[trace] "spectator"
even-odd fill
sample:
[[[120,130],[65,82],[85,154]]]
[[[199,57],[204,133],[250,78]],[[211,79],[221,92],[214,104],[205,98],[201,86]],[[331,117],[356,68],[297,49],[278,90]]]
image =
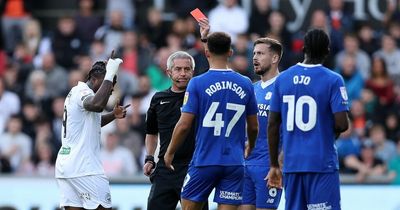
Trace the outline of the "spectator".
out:
[[[354,56],[355,60],[356,69],[360,72],[363,80],[369,79],[371,66],[371,61],[367,53],[359,49],[359,42],[355,34],[346,34],[344,38],[344,49],[337,54],[335,60],[335,66],[338,67],[342,64],[345,58],[346,57],[350,55],[350,56]]]
[[[344,57],[338,70],[338,71],[342,76],[344,80],[346,89],[347,91],[349,106],[351,106],[351,104],[352,100],[356,99],[360,99],[362,90],[364,85],[364,82],[362,77],[356,65],[356,59],[355,55],[349,54],[345,57]]]
[[[167,59],[172,52],[167,48],[162,48],[157,51],[154,61],[154,64],[150,65],[146,70],[146,76],[147,74],[149,80],[150,80],[151,87],[155,89],[156,90],[164,90],[170,87],[172,83],[171,81],[166,74],[166,64]],[[147,112],[147,106],[145,109],[146,109]],[[141,76],[139,79],[142,78]]]
[[[371,142],[375,147],[375,156],[383,161],[385,162],[383,163],[387,163],[392,160],[391,159],[395,157],[396,153],[396,147],[394,143],[386,138],[385,128],[381,125],[377,124],[371,127],[369,131],[369,139],[365,141],[371,141]]]
[[[20,117],[16,115],[12,115],[9,120],[7,127],[7,132],[0,135],[0,153],[8,159],[14,172],[17,172],[23,169],[25,165],[29,165],[31,160],[30,160],[32,152],[32,145],[30,137],[22,132],[22,121]]]
[[[87,53],[89,49],[90,45],[94,38],[94,35],[96,31],[102,24],[102,22],[101,17],[97,16],[94,12],[94,0],[78,0],[78,6],[79,8],[78,13],[74,18],[75,22],[80,24],[76,24],[76,30],[78,37],[82,38],[83,51]]]
[[[122,23],[123,27],[127,29],[131,29],[134,27],[135,13],[135,6],[131,0],[107,0],[106,11],[106,24],[111,23],[113,20],[113,15],[114,11],[119,11],[119,13],[123,14]]]
[[[354,100],[352,101],[352,105],[350,108],[350,118],[353,123],[353,127],[354,131],[359,138],[364,138],[365,136],[365,129],[367,125],[367,117],[365,111],[364,105],[362,101],[358,100]]]
[[[400,25],[397,21],[395,22],[390,22],[387,30],[389,34],[389,35],[393,37],[395,41],[397,46],[400,46]]]
[[[39,143],[39,144],[35,146],[34,168],[34,174],[37,175],[41,176],[54,177],[55,171],[55,166],[54,168],[55,160],[55,156],[50,145],[46,143]]]
[[[144,146],[144,141],[143,143],[144,137],[141,133],[135,131],[131,129],[130,130],[130,125],[128,119],[131,116],[127,116],[129,117],[121,119],[117,121],[116,122],[116,134],[120,140],[120,144],[124,147],[130,150],[133,155],[137,165],[141,168],[142,164],[141,157],[142,150]]]
[[[375,146],[370,142],[364,142],[361,147],[361,151],[360,156],[351,155],[346,157],[344,161],[345,166],[354,173],[356,173],[356,182],[364,182],[368,176],[375,176],[384,175],[387,169],[385,163],[380,159],[375,157]]]
[[[396,142],[397,141],[400,134],[399,118],[396,112],[390,112],[387,116],[385,120],[385,129],[388,139]]]
[[[116,176],[120,176],[124,175],[127,176],[132,175],[138,172],[138,167],[130,151],[126,148],[119,145],[119,140],[118,136],[114,133],[109,133],[106,138],[106,141],[104,146],[101,150],[100,156],[106,175],[110,177]]]
[[[66,78],[68,78],[68,75],[65,69],[60,66],[58,66],[56,62],[55,57],[53,54],[49,53],[50,54],[45,54],[43,57],[43,62],[42,69],[45,74],[46,89],[47,89],[49,96],[53,97],[64,94],[67,90],[68,82]]]
[[[382,47],[376,52],[375,52],[373,56],[375,57],[377,56],[383,58],[387,66],[387,72],[389,76],[393,79],[396,84],[400,85],[400,50],[399,50],[393,37],[387,34],[386,34],[382,36],[381,43]]]
[[[107,60],[108,58],[109,53],[106,53],[105,51],[105,47],[104,43],[100,40],[94,40],[91,44],[90,48],[89,55],[90,56],[92,60]]]
[[[359,30],[358,31],[358,36],[360,43],[359,45],[361,49],[367,53],[370,56],[379,49],[379,43],[376,37],[375,32],[370,23],[362,23]]]
[[[78,36],[78,33],[76,27],[77,24],[73,18],[68,16],[64,16],[59,19],[57,24],[57,28],[54,35],[51,46],[52,46],[52,50],[54,54],[56,63],[63,67],[68,69],[76,65],[77,61],[77,56],[83,53],[83,42],[82,38]],[[43,62],[43,67],[45,65]]]
[[[117,10],[110,12],[110,23],[107,23],[99,28],[98,29],[95,33],[95,39],[103,41],[105,45],[105,49],[104,51],[108,54],[112,52],[112,50],[118,49],[122,42],[123,33],[127,30],[126,29],[123,24],[124,17],[124,13],[118,10]]]
[[[328,18],[329,23],[330,21],[330,28],[335,31],[343,33],[352,31],[353,29],[353,22],[354,18],[344,10],[344,1],[342,0],[329,0],[328,3],[328,7],[329,7],[327,12]]]
[[[246,32],[249,24],[249,20],[246,11],[241,7],[237,4],[237,0],[221,0],[219,5],[211,10],[209,14],[209,19],[210,27],[212,31],[221,31],[225,32],[231,36],[233,42],[235,42],[238,34],[242,34]]]
[[[4,78],[0,77],[0,111],[1,109],[0,116],[0,135],[4,130],[6,126],[6,124],[8,120],[11,115],[19,113],[20,109],[20,100],[16,94],[12,92],[6,90]]]
[[[120,57],[125,61],[122,64],[122,70],[123,70],[137,77],[139,74],[143,74],[145,69],[150,65],[151,59],[151,52],[147,49],[142,47],[139,42],[137,33],[134,31],[126,31],[123,36],[123,43],[118,50],[119,57]]]
[[[253,5],[249,20],[249,27],[247,33],[249,34],[252,41],[255,41],[257,38],[265,36],[265,35],[269,28],[269,24],[268,21],[271,11],[271,9],[270,0],[255,0],[252,5]]]
[[[79,81],[84,81],[84,79],[85,81],[84,74],[82,71],[78,70],[73,70],[69,72],[68,81],[68,88],[66,89],[73,89],[71,88],[77,85]]]
[[[147,16],[145,22],[144,20],[144,24],[140,26],[140,30],[144,35],[157,49],[166,46],[166,37],[169,31],[169,25],[165,22],[163,21],[162,16],[162,12],[159,10],[155,8],[149,8],[147,12]]]
[[[371,89],[378,99],[378,105],[375,110],[381,113],[381,117],[376,119],[378,122],[383,123],[385,117],[386,117],[387,113],[393,106],[395,100],[394,83],[391,77],[390,77],[386,68],[386,62],[380,57],[374,57],[372,60],[371,74],[371,78],[366,81],[366,88]]]
[[[22,129],[23,133],[27,134],[31,139],[34,139],[36,135],[34,124],[38,118],[41,114],[40,108],[35,104],[33,100],[29,99],[25,99],[23,103],[22,110],[22,117],[23,127]]]
[[[57,151],[57,149],[60,145],[61,147],[61,136],[62,130],[63,116],[65,112],[64,107],[65,96],[58,96],[54,98],[52,102],[52,112],[51,129],[51,133],[53,133],[55,142],[52,142],[56,145],[55,151]]]
[[[2,16],[2,20],[1,24],[4,37],[5,48],[7,52],[11,53],[14,49],[17,44],[22,41],[22,31],[27,21],[29,20],[33,1],[29,0],[5,0],[0,2],[0,9]]]

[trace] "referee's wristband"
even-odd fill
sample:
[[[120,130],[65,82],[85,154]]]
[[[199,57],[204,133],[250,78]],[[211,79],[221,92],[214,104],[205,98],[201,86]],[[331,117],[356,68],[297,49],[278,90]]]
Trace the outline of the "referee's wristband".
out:
[[[153,155],[147,155],[145,158],[145,165],[148,161],[149,162],[153,165],[152,168],[153,170],[155,168],[155,164],[154,157]]]

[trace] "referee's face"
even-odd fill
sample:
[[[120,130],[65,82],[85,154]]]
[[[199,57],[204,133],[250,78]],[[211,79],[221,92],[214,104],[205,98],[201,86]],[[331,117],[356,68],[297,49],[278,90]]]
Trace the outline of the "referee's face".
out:
[[[187,58],[175,58],[173,62],[174,65],[171,69],[167,70],[169,75],[172,80],[173,84],[172,84],[174,89],[181,90],[185,90],[190,79],[192,78],[193,74],[193,69],[191,64],[191,60]]]

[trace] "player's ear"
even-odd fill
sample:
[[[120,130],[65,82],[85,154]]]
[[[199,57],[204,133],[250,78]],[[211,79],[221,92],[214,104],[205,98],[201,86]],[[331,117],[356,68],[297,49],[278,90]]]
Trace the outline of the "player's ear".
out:
[[[210,57],[210,53],[208,49],[205,49],[205,54],[208,59]]]
[[[228,57],[231,57],[233,54],[233,50],[231,48],[228,53]]]
[[[273,54],[272,59],[272,63],[274,64],[279,63],[279,55],[275,54]]]

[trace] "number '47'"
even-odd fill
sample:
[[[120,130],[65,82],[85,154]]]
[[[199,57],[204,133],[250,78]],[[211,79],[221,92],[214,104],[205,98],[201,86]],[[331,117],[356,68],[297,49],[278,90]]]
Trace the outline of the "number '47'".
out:
[[[221,128],[225,126],[225,122],[222,119],[222,113],[216,113],[217,109],[219,105],[219,102],[212,102],[212,103],[207,112],[204,118],[202,123],[203,127],[214,127],[214,136],[220,136],[221,134]],[[244,112],[245,108],[245,106],[240,104],[231,103],[227,103],[226,105],[226,109],[236,111],[236,112],[228,124],[225,135],[225,137],[229,137],[230,134],[232,129],[238,121]],[[212,119],[215,114],[215,120],[212,120]]]

